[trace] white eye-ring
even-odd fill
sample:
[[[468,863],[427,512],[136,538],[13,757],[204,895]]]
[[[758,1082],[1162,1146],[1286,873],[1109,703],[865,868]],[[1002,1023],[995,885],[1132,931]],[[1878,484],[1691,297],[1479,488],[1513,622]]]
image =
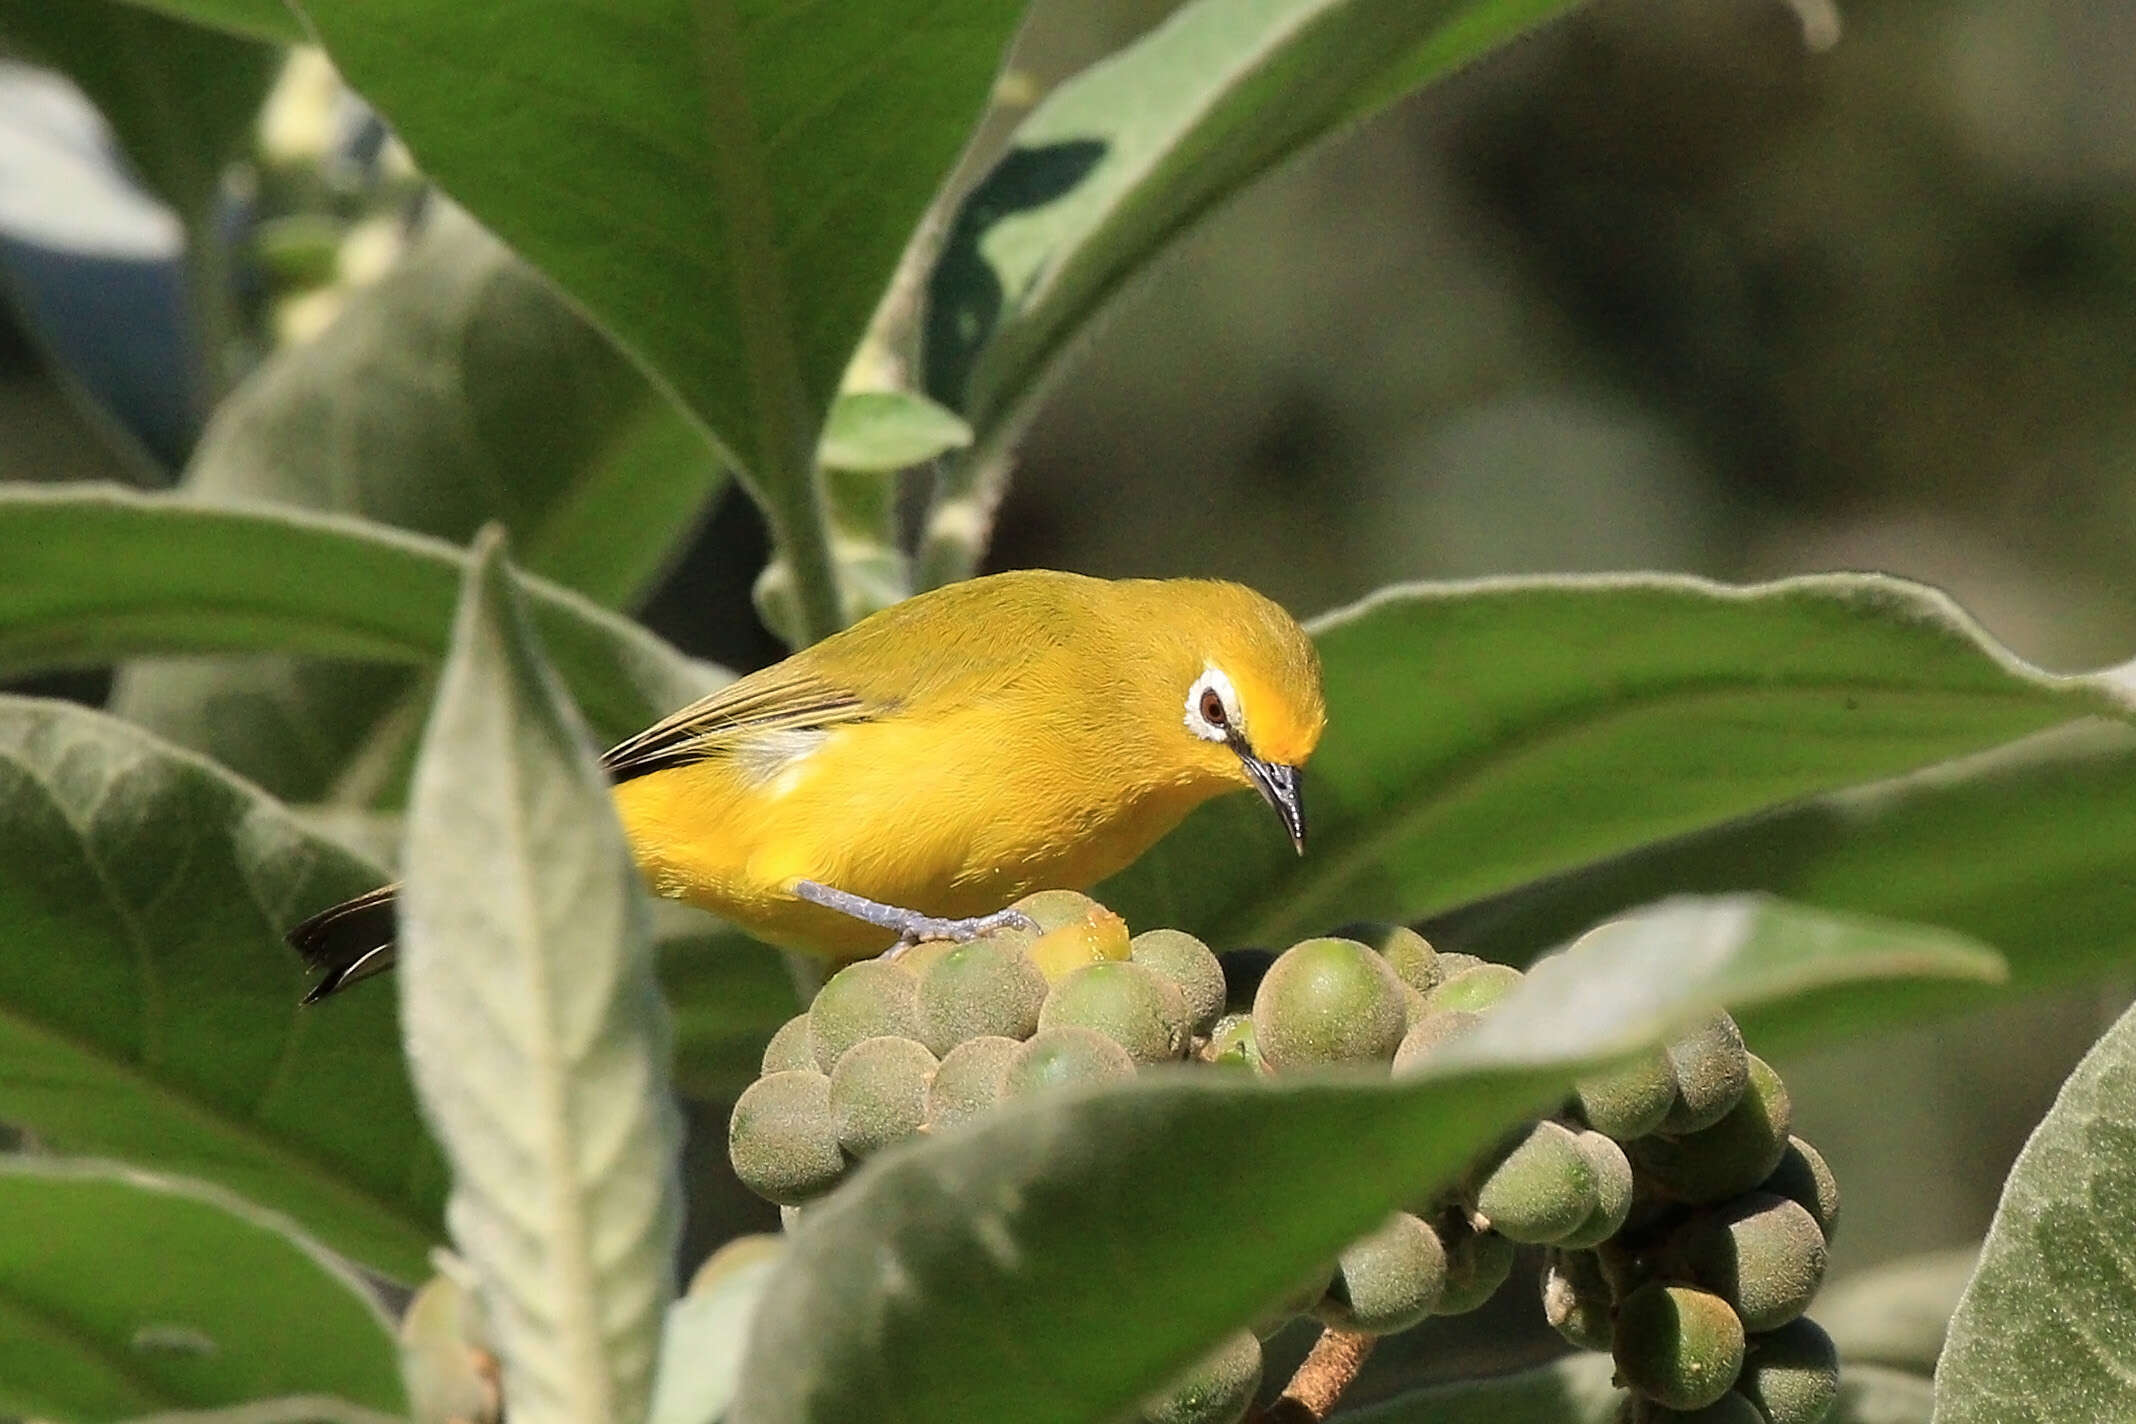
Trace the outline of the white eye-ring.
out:
[[[1221,743],[1229,742],[1243,733],[1243,720],[1235,688],[1225,672],[1209,664],[1189,689],[1185,702],[1185,726],[1196,736],[1209,741]]]

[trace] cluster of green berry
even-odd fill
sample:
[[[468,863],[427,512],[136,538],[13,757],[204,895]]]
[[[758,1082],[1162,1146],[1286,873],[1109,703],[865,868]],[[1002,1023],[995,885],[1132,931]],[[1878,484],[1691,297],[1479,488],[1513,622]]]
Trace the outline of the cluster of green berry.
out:
[[[1573,1345],[1614,1352],[1629,1420],[1816,1424],[1836,1397],[1837,1367],[1830,1340],[1800,1314],[1821,1282],[1837,1196],[1822,1158],[1790,1133],[1786,1087],[1724,1016],[1666,1048],[1583,1083],[1563,1114],[1531,1124],[1475,1164],[1452,1189],[1388,1218],[1252,1330],[1238,1333],[1142,1410],[1161,1424],[1234,1424],[1261,1382],[1260,1340],[1302,1314],[1340,1331],[1380,1336],[1481,1307],[1511,1275],[1518,1245],[1547,1248],[1542,1297],[1549,1322]],[[1475,1025],[1524,978],[1517,969],[1435,949],[1407,928],[1360,924],[1283,950],[1216,953],[1173,929],[1130,936],[1120,918],[1083,895],[1052,890],[1018,903],[1036,931],[1006,930],[960,945],[930,944],[844,968],[767,1046],[761,1076],[735,1105],[729,1152],[741,1181],[791,1214],[832,1188],[855,1163],[897,1140],[965,1122],[998,1102],[1065,1084],[1128,1077],[1147,1064],[1195,1062],[1273,1075],[1338,1065],[1410,1072]]]

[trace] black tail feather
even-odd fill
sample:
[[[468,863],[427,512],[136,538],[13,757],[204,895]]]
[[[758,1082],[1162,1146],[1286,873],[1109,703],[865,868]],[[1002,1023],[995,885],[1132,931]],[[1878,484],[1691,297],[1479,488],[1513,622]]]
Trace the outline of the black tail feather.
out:
[[[332,907],[309,918],[286,934],[287,942],[302,955],[308,967],[323,974],[306,995],[303,1003],[312,1004],[355,982],[390,969],[395,960],[397,887],[389,885]]]

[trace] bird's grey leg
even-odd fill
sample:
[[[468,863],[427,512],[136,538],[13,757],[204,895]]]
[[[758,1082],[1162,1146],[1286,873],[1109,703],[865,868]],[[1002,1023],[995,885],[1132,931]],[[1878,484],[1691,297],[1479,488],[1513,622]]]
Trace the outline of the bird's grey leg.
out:
[[[1036,930],[1036,924],[1016,909],[1004,909],[987,915],[956,919],[936,917],[876,901],[805,878],[794,883],[794,894],[806,901],[899,934],[899,943],[886,953],[892,957],[913,944],[929,940],[966,941],[1005,927]]]

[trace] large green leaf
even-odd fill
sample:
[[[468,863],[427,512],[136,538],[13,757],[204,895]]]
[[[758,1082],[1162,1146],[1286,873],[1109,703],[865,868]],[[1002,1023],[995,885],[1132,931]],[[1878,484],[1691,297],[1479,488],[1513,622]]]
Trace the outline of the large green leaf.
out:
[[[440,204],[412,253],[381,281],[351,295],[341,316],[315,340],[281,350],[217,411],[185,475],[185,492],[208,502],[265,501],[368,518],[459,543],[492,519],[509,527],[527,568],[610,606],[629,604],[646,591],[717,486],[717,462],[690,420],[539,276],[460,211]],[[113,710],[217,759],[288,799],[320,800],[367,742],[414,736],[419,678],[372,665],[257,658],[128,666],[114,691]]]
[[[1957,1308],[1935,1376],[1935,1419],[1938,1424],[2059,1424],[2063,1421],[2136,1418],[2136,1255],[2130,1248],[2130,1224],[2136,1220],[2136,1010],[2131,1010],[2094,1046],[2070,1077],[2011,1171],[1974,1275]]]
[[[1006,155],[961,203],[933,277],[926,328],[925,377],[928,393],[966,417],[978,435],[963,475],[974,480],[1000,457],[1043,387],[1111,299],[1194,221],[1304,147],[1571,5],[1569,0],[1192,0],[1140,41],[1062,84],[1021,124]],[[957,527],[970,521],[954,479],[936,511],[944,526],[928,542],[956,544]],[[933,582],[969,573],[978,549],[931,568]]]
[[[680,1120],[666,1087],[671,1032],[655,980],[645,897],[600,764],[566,692],[548,668],[504,561],[502,536],[485,535],[469,568],[452,647],[417,765],[408,824],[408,869],[401,904],[401,1003],[408,1053],[419,1095],[453,1168],[448,1220],[459,1251],[473,1269],[513,1420],[526,1424],[638,1424],[647,1409],[680,1230]]]
[[[0,672],[14,674],[58,667],[91,666],[135,655],[183,652],[286,651],[318,656],[429,663],[443,656],[465,555],[443,542],[351,519],[269,508],[214,506],[185,499],[78,486],[64,489],[0,487],[0,550],[5,550],[7,577],[0,581]],[[600,732],[620,739],[719,684],[728,675],[684,657],[637,625],[543,580],[523,576],[531,612],[561,673]]]
[[[82,1424],[161,1410],[231,1405],[277,1394],[324,1394],[379,1409],[398,1409],[401,1395],[391,1329],[368,1289],[345,1265],[285,1223],[221,1191],[118,1166],[9,1156],[0,1162],[0,1406],[9,1412]]]
[[[1765,890],[1832,909],[1944,924],[1994,945],[2008,957],[2016,986],[2029,990],[2122,970],[2136,954],[2136,735],[2121,727],[2080,725],[2000,752],[1814,801],[1635,853],[1454,912],[1432,928],[1446,944],[1517,962],[1596,919],[1671,891]]]
[[[967,139],[1023,6],[1010,0],[879,0],[863,5],[756,0],[619,0],[603,5],[531,0],[505,8],[421,0],[305,0],[301,8],[341,70],[388,118],[431,176],[557,282],[646,363],[762,481],[776,518],[811,502],[787,487],[805,479],[817,435],[845,368],[917,220]]]
[[[1209,805],[1101,894],[1138,926],[1171,923],[1227,944],[1272,943],[1360,916],[1413,920],[1589,861],[1793,800],[1974,752],[2085,714],[2127,715],[2128,694],[2109,678],[2055,678],[2023,665],[1933,590],[1877,575],[1826,575],[1742,588],[1666,576],[1513,579],[1392,589],[1312,625],[1325,667],[1329,728],[1304,777],[1309,829],[1306,855],[1297,858],[1262,804],[1243,796]]]
[[[1524,984],[1426,1075],[1393,1083],[1335,1077],[1283,1082],[1209,1072],[1152,1072],[1131,1084],[1020,1103],[953,1133],[881,1155],[805,1219],[758,1315],[732,1420],[739,1424],[852,1419],[1077,1421],[1109,1417],[1271,1303],[1396,1205],[1428,1196],[1507,1128],[1562,1095],[1580,1067],[1655,1039],[1715,1005],[1771,1002],[1822,985],[1899,977],[1994,977],[1995,957],[1939,932],[1830,918],[1755,898],[1670,902],[1537,966]]]
[[[213,1183],[290,1216],[337,1250],[403,1278],[419,1278],[437,1231],[445,1181],[409,1094],[389,996],[354,996],[325,1010],[299,1010],[304,973],[280,935],[309,912],[376,884],[376,872],[333,844],[307,832],[277,804],[214,766],[103,715],[66,704],[0,696],[0,1040],[0,1120],[25,1127],[55,1151],[111,1157]]]
[[[201,28],[111,0],[0,0],[0,36],[68,75],[101,110],[139,177],[193,227],[196,235],[220,186],[225,165],[238,154],[281,58],[272,47]]]

